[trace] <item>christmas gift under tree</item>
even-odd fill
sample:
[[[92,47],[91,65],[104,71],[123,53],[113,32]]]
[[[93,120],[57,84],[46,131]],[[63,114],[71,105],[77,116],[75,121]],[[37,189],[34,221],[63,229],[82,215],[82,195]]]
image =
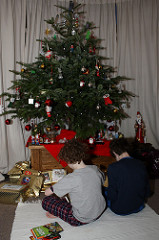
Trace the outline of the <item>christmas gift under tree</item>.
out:
[[[15,77],[13,84],[10,88],[11,92],[5,92],[0,96],[5,98],[5,100],[9,102],[8,106],[1,115],[10,113],[13,119],[17,117],[26,124],[25,128],[27,132],[31,130],[33,135],[44,133],[46,129],[51,128],[51,129],[68,128],[76,132],[76,136],[82,139],[85,139],[91,136],[95,136],[98,131],[105,129],[105,121],[116,121],[128,117],[124,111],[123,106],[129,101],[129,97],[133,96],[132,94],[121,87],[121,82],[129,78],[119,76],[115,76],[115,72],[114,68],[105,64],[107,59],[99,54],[102,49],[101,45],[101,40],[94,36],[93,31],[95,27],[92,22],[84,22],[84,12],[80,12],[81,6],[70,1],[68,8],[56,6],[62,10],[61,14],[51,18],[47,22],[53,29],[46,29],[46,37],[42,40],[38,40],[41,47],[40,52],[34,63],[28,63],[18,62],[21,66],[21,71],[12,70]],[[11,124],[10,119],[6,119],[6,124]]]

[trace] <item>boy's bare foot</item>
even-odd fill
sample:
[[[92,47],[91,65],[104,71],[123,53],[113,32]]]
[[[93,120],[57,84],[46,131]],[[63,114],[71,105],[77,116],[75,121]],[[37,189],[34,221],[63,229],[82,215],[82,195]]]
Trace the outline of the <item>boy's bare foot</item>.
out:
[[[48,212],[46,212],[46,216],[49,218],[55,218],[57,217],[52,214]]]

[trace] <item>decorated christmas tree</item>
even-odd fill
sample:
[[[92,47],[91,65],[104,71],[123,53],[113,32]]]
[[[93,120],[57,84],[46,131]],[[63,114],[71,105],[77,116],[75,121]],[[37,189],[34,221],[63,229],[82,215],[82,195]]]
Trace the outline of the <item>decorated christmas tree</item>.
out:
[[[1,95],[8,103],[7,107],[1,115],[10,114],[13,119],[17,117],[26,124],[25,129],[28,131],[32,130],[32,134],[39,132],[43,133],[45,129],[54,129],[56,130],[66,128],[70,129],[76,132],[77,137],[84,139],[95,136],[97,132],[106,129],[105,122],[117,121],[127,117],[127,115],[124,111],[123,107],[129,100],[132,94],[121,87],[121,81],[128,80],[126,77],[116,76],[114,68],[102,62],[106,62],[106,58],[100,55],[102,48],[100,39],[93,35],[93,29],[96,27],[90,22],[86,22],[82,17],[85,13],[80,11],[81,5],[79,4],[75,5],[71,0],[68,9],[61,6],[56,6],[62,9],[61,14],[51,18],[47,23],[50,24],[50,29],[47,29],[47,37],[42,40],[38,40],[41,45],[41,50],[38,56],[33,63],[28,63],[18,62],[21,66],[21,71],[11,70],[14,74],[15,78],[11,87]],[[108,129],[113,131],[115,129]]]

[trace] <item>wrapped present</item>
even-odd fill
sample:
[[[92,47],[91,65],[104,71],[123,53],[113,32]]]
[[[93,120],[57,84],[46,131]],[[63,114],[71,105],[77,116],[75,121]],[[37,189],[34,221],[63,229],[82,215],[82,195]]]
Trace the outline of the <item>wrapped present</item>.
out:
[[[29,169],[28,169],[26,170],[25,170],[23,174],[21,176],[18,182],[18,184],[20,184],[24,186],[28,186],[27,190],[25,192],[25,196],[28,197],[38,197],[43,183],[44,179],[43,175],[39,174],[41,173],[35,170]]]
[[[0,184],[0,203],[11,204],[17,204],[20,200],[25,201],[26,198],[25,193],[25,192],[27,188],[27,186],[18,185],[16,184],[12,184],[9,182],[4,182]]]

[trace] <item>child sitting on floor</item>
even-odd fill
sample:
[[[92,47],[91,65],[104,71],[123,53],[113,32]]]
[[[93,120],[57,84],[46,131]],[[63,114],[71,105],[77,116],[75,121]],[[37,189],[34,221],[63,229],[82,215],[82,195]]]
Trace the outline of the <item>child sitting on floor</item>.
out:
[[[66,143],[59,153],[59,158],[67,162],[69,167],[74,171],[67,175],[55,184],[46,190],[45,193],[46,197],[42,200],[42,207],[48,212],[45,214],[49,217],[59,217],[73,226],[78,226],[92,222],[99,218],[106,208],[106,202],[102,194],[102,184],[104,183],[105,177],[103,173],[94,165],[85,165],[84,161],[86,160],[88,150],[85,144],[77,140],[73,139]],[[68,194],[70,199],[70,203],[63,197]]]

